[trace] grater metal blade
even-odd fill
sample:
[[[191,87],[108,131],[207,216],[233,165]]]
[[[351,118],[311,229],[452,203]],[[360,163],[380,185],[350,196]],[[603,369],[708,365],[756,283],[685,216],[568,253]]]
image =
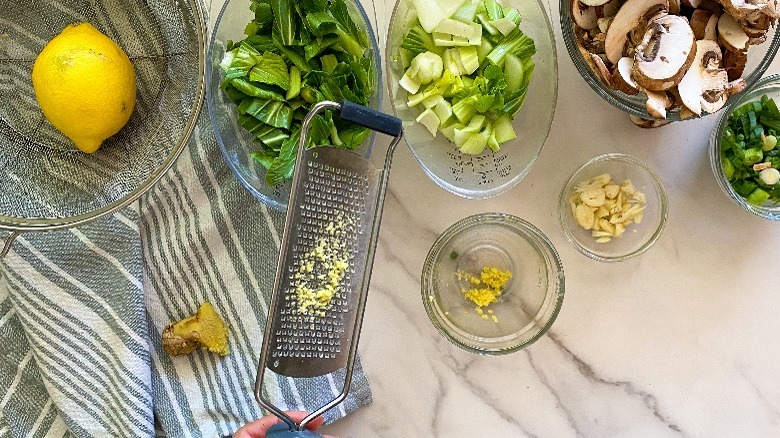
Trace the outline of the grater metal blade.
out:
[[[255,392],[258,403],[284,421],[291,432],[302,431],[307,423],[344,400],[349,390],[357,351],[357,346],[368,289],[384,199],[393,153],[402,136],[401,121],[394,117],[348,102],[337,103],[325,101],[314,105],[303,123],[281,251],[258,370]],[[309,378],[328,374],[341,369],[346,369],[342,393],[297,424],[263,395],[262,384],[267,370],[286,377]],[[304,148],[310,123],[315,114],[328,108],[343,119],[395,137],[386,150],[383,168],[377,168],[364,156],[342,148],[326,147]],[[330,301],[318,299],[333,295]]]
[[[300,162],[307,168],[294,183],[296,190],[303,193],[301,201],[289,204],[292,228],[282,260],[283,270],[279,289],[282,294],[274,309],[270,342],[270,361],[268,368],[281,375],[292,377],[313,377],[327,374],[346,366],[358,308],[357,303],[366,273],[369,244],[372,225],[377,214],[373,205],[379,189],[381,172],[363,157],[350,151],[328,147],[317,147],[305,151]],[[301,313],[298,295],[311,286],[315,294],[321,286],[330,286],[328,274],[334,271],[332,264],[327,261],[334,258],[348,265],[328,309],[323,310],[321,315]],[[323,248],[323,241],[327,246],[343,244],[344,248]],[[318,248],[323,250],[325,261],[316,256]]]

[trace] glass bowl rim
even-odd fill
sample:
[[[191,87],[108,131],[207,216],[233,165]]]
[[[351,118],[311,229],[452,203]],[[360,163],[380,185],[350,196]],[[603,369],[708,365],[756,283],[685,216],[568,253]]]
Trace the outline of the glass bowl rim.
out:
[[[666,226],[668,215],[668,196],[665,188],[659,176],[644,162],[629,154],[613,152],[598,155],[588,160],[574,171],[564,184],[559,197],[559,221],[567,241],[581,253],[591,259],[602,262],[621,262],[635,257],[647,251],[659,238]],[[657,228],[639,248],[628,253],[611,256],[596,254],[580,243],[569,226],[567,219],[570,212],[568,197],[576,178],[581,172],[595,164],[612,161],[619,161],[633,165],[647,173],[651,177],[659,196],[660,222]]]
[[[748,102],[759,98],[759,94],[767,88],[776,87],[777,97],[780,101],[780,74],[773,74],[758,81],[754,86],[747,88],[739,98],[727,103],[719,117],[710,137],[708,152],[712,172],[717,184],[726,195],[745,210],[762,218],[775,221],[780,220],[780,204],[773,206],[759,206],[748,203],[745,198],[736,193],[732,186],[725,177],[720,158],[722,133],[729,117],[736,108]]]
[[[469,352],[486,355],[504,355],[521,350],[529,346],[546,334],[559,315],[565,295],[565,280],[564,269],[559,254],[550,240],[542,231],[529,222],[519,217],[507,213],[497,212],[483,212],[464,217],[451,225],[440,234],[429,250],[423,265],[421,280],[421,290],[423,304],[429,319],[439,333],[451,343]],[[514,346],[498,349],[483,348],[465,343],[451,334],[440,320],[431,303],[429,297],[434,296],[433,289],[432,271],[436,260],[444,247],[458,234],[468,229],[480,226],[485,223],[495,223],[510,227],[514,233],[534,238],[534,245],[544,254],[544,258],[550,261],[553,268],[548,274],[548,278],[556,279],[554,290],[552,281],[545,292],[545,296],[555,295],[554,308],[545,322],[531,338]]]
[[[230,160],[230,152],[220,134],[216,121],[216,112],[214,99],[211,92],[212,86],[212,66],[207,64],[212,60],[217,40],[217,31],[229,4],[232,0],[225,0],[214,22],[206,53],[205,80],[205,100],[211,126],[216,140],[224,159],[234,176],[245,189],[263,204],[274,210],[283,211],[287,210],[287,203],[260,192],[241,174],[238,164]],[[374,53],[373,57],[376,67],[376,74],[377,84],[375,95],[377,108],[382,108],[384,94],[382,85],[383,77],[381,66],[382,62],[376,34],[372,23],[360,0],[347,0],[348,3],[352,3],[358,10],[366,26],[370,46]],[[370,140],[363,140],[369,142],[368,150],[371,150],[376,137],[376,132],[372,132],[369,136]]]

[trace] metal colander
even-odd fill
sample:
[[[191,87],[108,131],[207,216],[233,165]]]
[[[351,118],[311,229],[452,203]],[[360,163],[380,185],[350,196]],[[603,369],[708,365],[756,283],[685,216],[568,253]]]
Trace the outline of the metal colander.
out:
[[[202,101],[204,77],[205,23],[199,0],[157,0],[137,1],[115,0],[0,0],[0,229],[13,232],[50,230],[78,225],[113,212],[131,203],[152,186],[172,164],[185,145],[195,125]],[[67,25],[84,21],[89,22],[121,46],[133,63],[137,82],[137,102],[129,122],[119,133],[105,141],[95,154],[83,154],[45,118],[35,98],[31,77],[34,62],[43,47]]]

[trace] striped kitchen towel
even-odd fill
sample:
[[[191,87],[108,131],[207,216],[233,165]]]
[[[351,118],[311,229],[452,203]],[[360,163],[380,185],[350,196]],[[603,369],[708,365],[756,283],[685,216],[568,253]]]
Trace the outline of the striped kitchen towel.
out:
[[[206,115],[202,114],[199,124],[181,158],[157,186],[132,207],[78,229],[20,236],[0,267],[0,436],[154,436],[156,419],[167,436],[221,436],[262,415],[254,399],[254,381],[285,214],[270,210],[252,198],[237,182],[223,161]],[[160,335],[165,324],[193,314],[204,300],[210,301],[229,325],[230,354],[224,358],[202,351],[171,359],[161,348]],[[343,373],[305,381],[281,378],[270,381],[265,390],[280,408],[312,410],[322,405],[340,391]],[[370,402],[370,388],[359,365],[348,399],[325,415],[328,422]]]

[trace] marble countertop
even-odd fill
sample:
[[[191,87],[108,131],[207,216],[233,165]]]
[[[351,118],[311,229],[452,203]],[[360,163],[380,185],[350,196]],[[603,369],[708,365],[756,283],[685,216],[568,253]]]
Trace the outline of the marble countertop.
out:
[[[550,135],[534,168],[513,190],[490,200],[465,200],[447,192],[430,181],[403,144],[395,154],[359,350],[373,390],[373,404],[324,429],[329,433],[345,437],[780,437],[780,318],[780,279],[776,273],[780,255],[780,225],[751,215],[729,200],[716,184],[707,158],[707,143],[716,117],[676,123],[652,131],[634,127],[627,116],[598,97],[579,76],[566,52],[557,22],[558,2],[549,2],[559,57],[558,105]],[[441,336],[428,320],[421,300],[420,279],[424,258],[437,236],[459,218],[485,211],[507,212],[528,220],[544,232],[558,249],[565,270],[566,290],[562,310],[548,334],[527,349],[501,357],[478,356],[459,349]],[[631,154],[652,165],[668,190],[670,212],[666,229],[654,247],[639,257],[616,265],[589,260],[566,241],[557,219],[558,195],[568,175],[594,155],[615,151]],[[376,4],[381,28],[391,8]],[[780,73],[780,61],[775,61],[766,74]]]

